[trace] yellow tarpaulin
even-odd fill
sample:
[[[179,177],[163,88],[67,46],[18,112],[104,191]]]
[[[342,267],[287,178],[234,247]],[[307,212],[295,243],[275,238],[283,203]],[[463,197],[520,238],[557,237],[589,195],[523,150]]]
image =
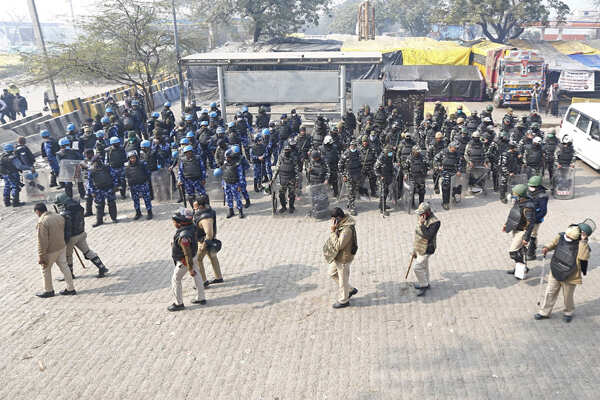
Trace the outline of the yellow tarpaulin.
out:
[[[600,55],[600,50],[594,48],[583,43],[579,41],[556,41],[551,43],[554,48],[560,52],[567,55],[576,54],[596,55]]]
[[[458,106],[461,105],[463,106],[463,112],[468,115],[471,113],[468,107],[462,103],[460,102],[442,102],[442,105],[446,108],[448,115],[456,112]],[[424,106],[424,113],[429,113],[433,114],[435,103],[433,102],[426,102]]]
[[[475,54],[483,56],[487,56],[489,50],[495,50],[505,48],[509,48],[511,47],[505,45],[492,42],[492,41],[487,40],[476,44],[472,46],[471,47],[472,52]]]
[[[375,52],[388,53],[398,51],[402,51],[403,65],[469,65],[470,48],[464,47],[455,42],[443,41],[437,41],[433,39],[424,37],[405,37],[401,38],[384,36],[377,36],[375,40],[365,41],[358,41],[356,37],[353,36],[349,37],[345,37],[341,51],[348,52],[360,51],[365,52]]]

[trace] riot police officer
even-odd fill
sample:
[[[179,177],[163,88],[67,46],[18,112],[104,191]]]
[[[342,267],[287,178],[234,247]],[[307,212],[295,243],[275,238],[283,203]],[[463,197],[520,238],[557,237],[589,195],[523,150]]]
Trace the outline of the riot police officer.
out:
[[[326,184],[328,183],[330,175],[329,169],[326,161],[322,158],[321,153],[317,150],[312,150],[310,157],[310,161],[307,172],[309,185]]]
[[[499,181],[500,202],[507,203],[507,200],[506,196],[510,179],[517,174],[519,174],[521,169],[521,162],[520,162],[517,150],[517,145],[514,141],[510,141],[506,150],[500,154],[499,167],[500,174]]]
[[[377,158],[379,154],[379,149],[374,145],[372,146],[367,135],[363,135],[361,139],[362,139],[362,146],[360,152],[362,166],[361,170],[361,174],[364,179],[368,179],[371,197],[375,197],[377,192],[377,179],[376,175],[374,171],[374,165]]]
[[[233,201],[235,200],[239,213],[239,218],[244,218],[242,201],[241,198],[241,183],[244,178],[242,167],[239,161],[234,156],[233,149],[227,149],[224,154],[225,159],[223,165],[222,165],[225,196],[226,203],[229,209],[229,212],[226,218],[230,218],[234,216]]]
[[[11,205],[11,195],[12,197],[12,207],[18,207],[24,205],[19,199],[19,195],[21,188],[20,173],[25,167],[14,153],[14,145],[11,143],[3,145],[4,154],[0,157],[0,174],[4,181],[4,188],[3,197],[5,206],[8,207]]]
[[[427,156],[427,160],[429,167],[433,169],[432,176],[433,181],[434,185],[434,192],[439,195],[439,184],[440,172],[438,168],[434,168],[433,162],[436,156],[441,152],[447,147],[447,141],[442,132],[437,132],[434,139],[433,143],[429,146]]]
[[[449,144],[448,148],[441,152],[436,157],[435,162],[441,172],[442,184],[442,206],[445,210],[449,210],[450,195],[454,196],[461,193],[462,188],[460,187],[453,188],[451,182],[452,176],[456,175],[460,176],[463,167],[461,159],[457,151],[457,143],[453,142]]]
[[[523,157],[526,168],[527,176],[529,178],[536,175],[541,175],[541,173],[543,162],[542,139],[536,136],[529,145],[525,146]]]
[[[194,154],[192,145],[186,145],[183,150],[183,157],[180,157],[178,179],[178,186],[182,186],[189,197],[188,198],[190,205],[194,203],[197,193],[198,196],[207,194],[204,187],[206,179],[206,170],[202,160],[201,156]]]
[[[133,150],[127,154],[129,161],[125,169],[125,176],[129,185],[132,199],[136,213],[133,219],[137,220],[142,217],[140,205],[140,196],[143,198],[147,212],[147,219],[149,220],[153,218],[152,206],[150,192],[149,182],[151,179],[151,175],[148,166],[144,161],[140,160],[137,151]]]
[[[283,213],[288,211],[286,197],[286,193],[289,201],[289,212],[290,214],[294,213],[295,209],[294,205],[295,201],[295,193],[297,174],[298,174],[297,167],[297,161],[292,152],[291,146],[288,143],[284,148],[277,165],[278,169],[277,171],[280,180],[279,199],[281,203],[281,207],[278,213]]]
[[[398,196],[402,197],[403,189],[403,184],[405,172],[407,172],[407,167],[406,163],[412,152],[412,148],[417,144],[410,133],[411,132],[406,132],[402,135],[404,136],[398,147],[396,154],[396,159],[400,166],[398,173],[397,182],[399,190]]]
[[[356,216],[356,207],[355,202],[362,177],[362,165],[360,153],[357,148],[358,144],[355,140],[350,143],[349,148],[343,153],[338,164],[339,171],[343,174],[343,179],[348,185],[348,201],[347,206],[350,210],[351,215]]]
[[[126,182],[124,174],[124,166],[127,161],[127,155],[123,148],[120,146],[121,140],[117,137],[111,137],[109,143],[111,145],[106,152],[108,163],[111,169],[111,173],[117,182],[120,188],[121,198],[126,199]]]
[[[413,193],[409,193],[412,208],[415,208],[414,199],[414,194],[418,194],[419,198],[418,204],[421,204],[424,200],[426,189],[425,181],[427,174],[427,162],[421,150],[418,146],[414,146],[411,154],[407,161],[407,167],[410,179],[413,185]]]
[[[93,227],[102,225],[103,221],[105,202],[108,202],[108,206],[109,214],[113,222],[117,223],[117,210],[115,192],[115,188],[118,184],[117,178],[111,173],[110,168],[104,164],[100,156],[96,155],[92,160],[88,173],[88,181],[89,189],[96,205],[96,222]]]
[[[535,224],[531,234],[531,239],[527,250],[527,260],[536,260],[536,253],[537,239],[539,228],[547,213],[548,196],[546,188],[542,184],[542,176],[532,176],[528,182],[528,195],[532,200],[535,207]]]
[[[393,182],[395,176],[394,159],[394,153],[391,145],[387,145],[377,159],[374,166],[375,172],[378,178],[379,186],[379,209],[381,213],[387,216],[390,213],[386,210],[389,208],[385,203],[389,193],[389,187]]]
[[[477,184],[482,188],[485,188],[485,184],[486,180],[485,177],[475,177],[472,172],[472,169],[486,166],[488,162],[483,144],[480,138],[480,131],[474,131],[472,137],[465,149],[464,157],[470,170],[469,171],[469,185],[473,187]]]
[[[56,153],[57,159],[59,163],[63,160],[82,160],[81,154],[77,151],[70,148],[70,140],[67,138],[61,138],[59,141],[60,150]],[[65,192],[69,197],[73,197],[73,182],[65,182],[64,184]],[[85,188],[82,181],[80,179],[77,183],[79,195],[82,200],[85,196]]]
[[[553,180],[554,171],[555,155],[559,142],[555,134],[555,130],[551,130],[545,134],[542,145],[543,159],[543,167],[541,176],[543,177],[546,171],[548,171],[550,182],[554,181]]]
[[[523,184],[517,184],[512,189],[512,193],[515,198],[515,202],[509,213],[507,220],[502,229],[503,232],[512,233],[512,240],[509,249],[509,255],[511,259],[515,261],[515,267],[507,271],[508,274],[515,274],[515,268],[524,269],[526,275],[528,270],[524,263],[523,255],[523,250],[529,243],[535,223],[535,206],[531,199],[527,193],[527,186]]]
[[[265,171],[265,166],[266,148],[263,137],[262,133],[256,134],[254,144],[250,147],[250,153],[251,161],[253,165],[254,180],[254,191],[258,193],[263,190],[262,183],[263,178]]]
[[[338,164],[340,160],[340,150],[335,144],[330,136],[326,136],[321,147],[320,151],[328,167],[329,173],[328,183],[332,187],[334,196],[336,197],[339,195],[338,168]]]

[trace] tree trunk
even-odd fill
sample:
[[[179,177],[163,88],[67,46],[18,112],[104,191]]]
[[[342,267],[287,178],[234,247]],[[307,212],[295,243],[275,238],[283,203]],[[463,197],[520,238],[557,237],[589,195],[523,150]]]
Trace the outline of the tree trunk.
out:
[[[255,23],[255,25],[253,35],[253,42],[256,43],[257,43],[260,37],[261,31],[262,33],[262,27],[258,24],[260,23]]]
[[[150,92],[151,86],[151,81],[149,85],[146,84],[142,86],[143,93],[146,100],[146,112],[149,116],[155,109],[154,100],[151,91]]]

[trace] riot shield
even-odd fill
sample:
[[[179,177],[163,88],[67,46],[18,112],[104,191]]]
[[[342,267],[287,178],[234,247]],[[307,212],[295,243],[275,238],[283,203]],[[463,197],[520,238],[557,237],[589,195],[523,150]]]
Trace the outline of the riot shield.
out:
[[[489,182],[490,169],[483,166],[471,167],[468,172],[469,180],[469,191],[473,194],[477,194],[482,193],[483,195],[487,195],[487,186]]]
[[[523,173],[516,174],[510,177],[509,179],[508,186],[509,190],[514,186],[520,184],[527,184],[528,181],[527,174],[523,172]]]
[[[170,172],[166,169],[162,168],[152,172],[151,177],[152,188],[154,196],[154,201],[160,202],[171,201],[172,199],[172,192],[171,177]]]
[[[467,174],[461,172],[461,175],[456,174],[452,175],[451,180],[451,204],[459,204],[462,200],[464,191],[467,186]]]
[[[572,199],[574,196],[575,170],[574,168],[567,167],[565,168],[559,168],[555,169],[554,178],[553,194],[554,198],[564,200]]]
[[[401,201],[401,209],[405,211],[409,214],[413,208],[414,194],[414,187],[413,182],[409,179],[405,179],[403,182],[403,191]]]
[[[41,170],[33,172],[28,170],[23,173],[25,185],[23,189],[24,197],[25,201],[30,202],[36,202],[46,200],[48,199],[49,183],[49,171],[45,170]]]
[[[80,160],[66,160],[60,160],[59,169],[60,167],[58,178],[57,176],[57,181],[62,182],[70,182],[75,183],[83,181],[81,163],[84,161]]]
[[[328,184],[317,184],[308,186],[308,191],[310,195],[311,201],[311,210],[310,215],[314,218],[319,219],[323,219],[328,217],[329,202],[328,193]]]
[[[388,194],[386,200],[386,205],[393,203],[395,208],[398,209],[399,205],[399,203],[398,199],[399,195],[398,184],[397,179],[394,179],[390,185],[388,185]]]

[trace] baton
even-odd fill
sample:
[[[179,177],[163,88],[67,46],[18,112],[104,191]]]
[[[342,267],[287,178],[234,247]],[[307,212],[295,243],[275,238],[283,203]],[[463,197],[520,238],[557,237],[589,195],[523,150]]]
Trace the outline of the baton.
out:
[[[412,255],[411,253],[411,258],[409,263],[408,268],[405,275],[405,280],[407,279],[412,266],[413,262],[416,257],[414,253]]]
[[[185,208],[187,208],[187,201],[185,191],[181,185],[177,185],[179,192],[183,200],[184,209]]]
[[[82,268],[87,269],[87,268],[83,262],[81,257],[76,247],[74,245],[73,249],[82,267]],[[57,214],[59,214],[58,210],[56,206],[57,205],[53,205],[54,209]]]

